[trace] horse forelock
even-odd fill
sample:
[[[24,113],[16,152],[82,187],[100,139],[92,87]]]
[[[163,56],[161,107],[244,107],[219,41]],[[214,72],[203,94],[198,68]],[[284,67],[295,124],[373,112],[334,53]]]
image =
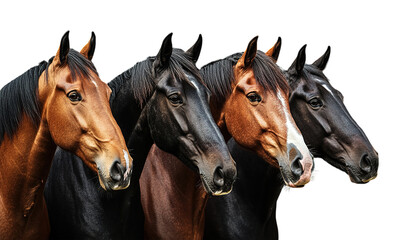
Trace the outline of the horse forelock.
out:
[[[201,72],[202,77],[208,87],[212,92],[217,101],[224,101],[232,93],[232,85],[235,80],[233,71],[233,67],[241,57],[243,53],[235,53],[223,59],[212,62],[202,67]],[[289,91],[289,86],[281,70],[271,59],[259,50],[252,64],[252,69],[257,82],[266,90],[277,94],[280,89],[287,94]]]
[[[76,79],[87,80],[91,80],[94,78],[92,74],[99,76],[97,71],[93,63],[76,50],[72,49],[71,48],[69,52],[67,55],[66,62],[60,65],[60,68],[65,68],[66,66],[70,70],[71,76],[71,81],[76,81]],[[49,68],[50,65],[53,61],[54,57],[52,57],[48,62],[48,64],[45,71],[45,77],[47,82],[48,80],[49,74],[48,76]]]
[[[142,107],[151,96],[155,88],[154,76],[152,72],[153,64],[155,57],[149,57],[145,60],[137,63],[132,67],[119,75],[108,84],[112,91],[111,100],[111,104],[122,89],[127,88],[131,93],[131,94],[140,105]],[[173,49],[169,64],[163,71],[169,71],[169,74],[175,79],[182,81],[190,81],[186,75],[193,75],[198,81],[203,82],[198,69],[196,68],[195,64],[185,52],[179,49]]]

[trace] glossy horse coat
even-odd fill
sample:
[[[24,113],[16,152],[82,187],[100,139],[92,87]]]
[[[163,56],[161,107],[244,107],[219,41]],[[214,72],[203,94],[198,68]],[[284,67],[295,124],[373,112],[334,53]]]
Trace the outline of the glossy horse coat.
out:
[[[81,53],[69,48],[68,31],[63,37],[58,51],[55,57],[48,62],[42,62],[8,84],[0,92],[0,177],[1,181],[0,196],[0,239],[47,239],[49,235],[49,221],[43,194],[44,187],[54,153],[57,145],[80,156],[85,164],[95,171],[95,176],[99,176],[102,188],[115,190],[125,188],[129,185],[129,169],[125,166],[133,164],[128,153],[122,134],[110,111],[109,102],[110,89],[100,80],[94,66],[90,61],[94,53],[95,41],[94,33],[88,44],[82,49]]]
[[[376,169],[378,165],[378,156],[361,130],[350,116],[342,101],[342,94],[332,87],[322,71],[326,66],[330,53],[330,47],[325,54],[311,65],[305,65],[305,46],[300,50],[297,58],[285,74],[291,86],[290,100],[291,112],[303,134],[306,142],[313,154],[330,162],[334,161],[333,166],[351,166],[360,173],[356,178],[366,180],[358,182],[365,182],[376,176]],[[276,219],[276,204],[282,188],[283,184],[279,171],[263,162],[258,156],[238,145],[234,141],[230,141],[229,147],[234,158],[237,162],[239,180],[235,184],[233,193],[227,197],[211,199],[208,203],[206,214],[206,224],[205,239],[278,239],[278,231]],[[268,53],[276,61],[279,54],[281,38]],[[342,157],[342,151],[336,151],[333,147],[338,145],[345,146],[349,153],[358,152],[350,157]],[[359,147],[345,143],[350,136]],[[248,189],[257,189],[260,190],[249,193]],[[299,236],[294,233],[295,238],[301,237],[300,231]],[[343,171],[347,171],[346,167],[342,167]],[[356,156],[367,156],[367,160],[363,157]],[[335,141],[329,141],[332,137]],[[349,127],[344,130],[343,126]],[[347,173],[351,176],[354,173]],[[255,184],[256,180],[259,185]]]
[[[351,181],[355,183],[366,183],[373,179],[377,176],[378,162],[378,155],[372,146],[364,132],[350,115],[343,102],[344,99],[342,94],[332,86],[326,76],[322,72],[326,66],[330,55],[330,46],[327,50],[320,58],[310,65],[304,65],[305,53],[304,54],[305,47],[303,47],[293,65],[286,73],[286,75],[291,87],[290,105],[292,114],[304,136],[307,144],[314,156],[322,158],[332,165],[345,172],[349,175]]]
[[[68,161],[75,156],[60,150],[56,155],[46,191],[52,227],[52,238],[73,239],[124,239],[128,238],[137,239],[143,238],[143,216],[138,208],[140,204],[138,180],[151,145],[156,142],[158,146],[176,155],[187,165],[201,174],[207,189],[217,193],[229,191],[236,176],[236,170],[225,143],[210,113],[208,105],[209,91],[201,82],[201,78],[198,70],[195,66],[201,48],[201,38],[187,51],[172,48],[171,33],[164,40],[157,56],[148,58],[123,73],[108,84],[112,90],[111,101],[111,107],[114,115],[128,142],[132,154],[134,158],[134,166],[130,190],[108,194],[104,194],[97,189],[97,180],[92,177],[91,171],[75,161]],[[63,188],[56,188],[56,183],[65,181],[68,179],[76,179]]]
[[[214,118],[226,138],[233,137],[244,146],[266,157],[269,162],[276,167],[280,166],[289,185],[294,186],[302,186],[309,181],[312,165],[312,159],[304,142],[292,119],[288,119],[289,106],[287,99],[289,89],[284,77],[278,68],[269,58],[258,53],[256,49],[257,38],[253,38],[243,54],[235,54],[225,59],[211,63],[201,69],[203,79],[212,93],[211,102],[211,107]],[[194,174],[172,156],[153,146],[146,163],[141,179],[142,203],[146,219],[145,224],[145,238],[152,239],[199,239],[203,237],[204,219],[204,210],[207,199],[207,194],[202,187],[198,175]]]

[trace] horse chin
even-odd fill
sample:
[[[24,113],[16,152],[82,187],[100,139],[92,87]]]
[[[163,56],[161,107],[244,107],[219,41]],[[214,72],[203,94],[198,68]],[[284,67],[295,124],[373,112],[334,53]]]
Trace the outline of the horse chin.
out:
[[[326,156],[324,156],[320,158],[322,158],[328,162],[328,163],[342,171],[346,173],[349,177],[351,182],[353,183],[360,184],[364,184],[369,182],[377,177],[377,174],[373,176],[371,176],[367,178],[363,178],[360,176],[358,176],[358,173],[352,168],[348,165],[344,164],[345,160],[345,158],[343,157],[339,157],[335,158]]]
[[[98,179],[99,177],[99,181],[100,185],[105,191],[109,191],[111,190],[107,182],[108,181],[102,181],[102,178],[100,173]]]
[[[349,169],[346,171],[352,183],[361,184],[365,184],[369,182],[377,177],[377,175],[369,177],[369,178],[364,179],[358,176]]]
[[[224,192],[221,190],[217,191],[212,194],[214,196],[219,196],[226,195],[230,193],[231,193],[231,192],[233,188],[232,187],[229,191],[225,192]]]

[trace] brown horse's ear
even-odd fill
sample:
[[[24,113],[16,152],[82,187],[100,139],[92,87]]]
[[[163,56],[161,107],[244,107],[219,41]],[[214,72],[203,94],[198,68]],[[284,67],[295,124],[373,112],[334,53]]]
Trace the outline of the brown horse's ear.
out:
[[[96,37],[94,33],[93,31],[89,42],[84,46],[80,52],[81,54],[91,61],[93,57],[95,49],[96,43]]]
[[[200,33],[199,36],[195,44],[189,49],[188,49],[186,53],[190,56],[193,62],[196,63],[199,57],[201,51],[202,45],[202,36]]]
[[[313,65],[322,71],[324,70],[328,62],[330,55],[331,49],[329,45],[325,53],[318,59],[311,65]]]
[[[297,57],[289,68],[288,71],[289,74],[294,75],[299,75],[302,71],[305,65],[306,57],[305,51],[307,44],[305,44],[299,51]]]
[[[281,46],[282,40],[281,42],[281,37],[278,37],[278,39],[274,46],[269,50],[266,53],[266,55],[272,58],[275,63],[277,62],[280,52]]]
[[[61,65],[66,62],[68,53],[70,49],[69,38],[69,31],[67,31],[63,36],[61,40],[60,46],[54,59],[53,58],[53,63],[57,65]]]
[[[172,33],[171,33],[167,35],[163,41],[163,42],[158,54],[157,54],[156,58],[153,63],[153,68],[161,68],[161,69],[166,67],[169,65],[170,57],[171,57],[173,48],[172,47],[172,42],[171,37],[172,39]]]
[[[252,63],[256,56],[257,50],[257,44],[258,36],[256,36],[250,41],[246,50],[238,61],[236,65],[238,67],[244,68],[248,68]]]

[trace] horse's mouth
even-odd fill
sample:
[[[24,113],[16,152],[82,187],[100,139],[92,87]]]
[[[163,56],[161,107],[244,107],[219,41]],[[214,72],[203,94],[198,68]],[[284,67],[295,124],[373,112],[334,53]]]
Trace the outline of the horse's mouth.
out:
[[[101,171],[98,172],[99,178],[99,182],[102,188],[106,191],[114,191],[126,189],[130,184],[130,178],[128,175],[127,178],[119,182],[106,181],[102,180],[105,179],[105,178],[101,172]]]
[[[367,178],[362,178],[358,176],[357,175],[357,174],[352,171],[350,170],[352,169],[347,169],[345,172],[347,173],[351,181],[352,182],[358,184],[365,184],[369,182],[377,177],[377,174],[376,174],[372,176],[367,176]]]
[[[360,176],[359,172],[349,165],[345,164],[345,158],[342,157],[334,158],[327,156],[323,157],[323,159],[327,161],[329,164],[346,173],[349,177],[351,182],[358,184],[364,184],[369,182],[377,177],[377,174],[373,175],[367,175],[364,177]]]
[[[285,172],[284,168],[280,165],[280,172],[285,185],[292,188],[300,188],[304,187],[305,184],[298,184],[296,181],[295,183],[291,180],[289,178],[287,174],[285,174]]]

